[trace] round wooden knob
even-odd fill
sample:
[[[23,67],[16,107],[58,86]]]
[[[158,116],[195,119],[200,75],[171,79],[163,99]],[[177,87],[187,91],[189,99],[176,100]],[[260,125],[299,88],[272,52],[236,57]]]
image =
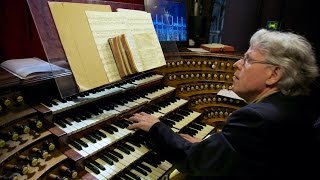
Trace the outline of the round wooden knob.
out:
[[[6,99],[3,101],[4,105],[8,107],[12,105],[12,103],[10,99]]]
[[[16,101],[19,103],[22,103],[24,100],[23,96],[19,95],[16,97]]]
[[[1,148],[5,147],[6,143],[7,142],[2,139],[0,139],[0,148]]]
[[[12,137],[11,137],[13,141],[17,141],[19,138],[19,134],[15,132],[13,132],[12,135]]]

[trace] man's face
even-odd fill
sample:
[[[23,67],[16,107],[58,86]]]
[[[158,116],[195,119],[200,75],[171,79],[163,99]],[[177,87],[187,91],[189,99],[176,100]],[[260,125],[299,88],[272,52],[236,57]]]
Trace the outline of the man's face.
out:
[[[233,78],[233,91],[238,95],[248,101],[252,101],[267,88],[266,81],[270,76],[272,72],[270,66],[266,62],[265,56],[258,51],[254,47],[250,47],[243,58],[237,61],[233,66],[237,68]]]

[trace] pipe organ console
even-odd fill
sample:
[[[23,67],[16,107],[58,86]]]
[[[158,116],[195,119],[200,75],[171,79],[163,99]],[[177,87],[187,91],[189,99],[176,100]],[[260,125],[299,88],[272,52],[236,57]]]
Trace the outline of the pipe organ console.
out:
[[[228,66],[234,62],[235,58],[227,55],[203,56],[199,57],[195,54],[191,57],[182,55],[180,61],[167,59],[167,65],[157,69],[130,77],[121,81],[64,98],[53,96],[35,102],[31,101],[15,104],[11,107],[6,106],[1,113],[0,144],[0,161],[2,168],[0,172],[0,179],[130,179],[166,179],[173,168],[171,163],[160,157],[152,148],[152,144],[144,132],[129,130],[125,128],[131,123],[126,119],[136,112],[147,112],[157,117],[177,133],[186,133],[196,137],[203,138],[221,128],[227,117],[235,110],[244,105],[244,101],[217,94],[222,89],[230,90],[232,83],[230,79],[225,77],[233,75],[232,65]],[[19,94],[20,99],[32,99],[33,94],[21,87],[20,91],[7,93],[11,87],[5,87],[1,95],[2,99],[13,99],[14,95]]]
[[[199,138],[204,138],[208,135],[217,131],[222,127],[227,117],[235,110],[244,105],[243,100],[219,94],[220,90],[230,90],[232,85],[233,64],[239,57],[235,55],[180,53],[179,58],[172,59],[168,55],[166,65],[157,69],[133,75],[122,80],[89,90],[66,96],[60,95],[55,80],[46,78],[30,82],[20,80],[0,67],[0,180],[17,179],[167,179],[174,168],[173,165],[154,151],[152,143],[145,132],[126,129],[130,123],[127,119],[135,112],[147,112],[157,117],[177,133],[186,133]],[[40,31],[29,39],[33,47],[39,47],[39,40],[44,41],[38,52],[31,54],[35,56],[43,54],[57,56],[63,54],[57,43],[54,30],[39,37]],[[43,18],[48,18],[45,11],[37,6],[46,4],[47,0],[26,0],[27,4],[19,2],[25,12],[31,7],[42,11]],[[26,18],[28,23],[35,23],[30,25],[30,33],[34,33],[35,25],[39,29],[51,20],[41,21]],[[142,5],[132,5],[118,3],[116,7],[126,7],[136,9],[143,9]],[[17,6],[9,1],[1,1],[0,7]],[[11,51],[4,50],[8,58],[16,58]],[[54,43],[53,47],[48,48],[49,42]],[[108,4],[105,0],[102,4]],[[29,18],[30,14],[26,14]]]

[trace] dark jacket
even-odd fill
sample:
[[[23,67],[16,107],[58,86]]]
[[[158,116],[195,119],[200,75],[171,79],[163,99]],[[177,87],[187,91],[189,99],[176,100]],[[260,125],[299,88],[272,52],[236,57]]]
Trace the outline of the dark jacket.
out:
[[[313,153],[313,122],[315,120],[310,117],[303,97],[287,97],[278,92],[267,97],[260,102],[246,105],[231,114],[221,132],[213,134],[208,138],[199,143],[192,144],[171,131],[171,129],[161,122],[157,123],[151,128],[149,132],[159,151],[159,153],[173,163],[180,172],[184,172],[194,176],[246,175],[302,175],[311,171],[311,165]]]

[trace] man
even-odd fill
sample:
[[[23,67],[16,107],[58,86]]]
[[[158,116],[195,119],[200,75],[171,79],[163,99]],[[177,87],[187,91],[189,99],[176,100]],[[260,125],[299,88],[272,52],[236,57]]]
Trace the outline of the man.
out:
[[[181,172],[185,172],[192,176],[240,175],[270,175],[303,174],[311,172],[310,166],[313,137],[313,124],[315,120],[309,115],[304,96],[308,94],[310,85],[318,75],[318,70],[313,50],[309,42],[303,37],[295,34],[261,29],[250,38],[250,46],[244,57],[235,63],[236,71],[233,78],[233,91],[249,103],[231,114],[222,130],[201,141],[186,135],[181,136],[173,132],[164,124],[157,119],[145,113],[138,113],[128,119],[134,123],[127,128],[132,129],[141,129],[148,132],[158,146],[157,150],[177,167]]]

